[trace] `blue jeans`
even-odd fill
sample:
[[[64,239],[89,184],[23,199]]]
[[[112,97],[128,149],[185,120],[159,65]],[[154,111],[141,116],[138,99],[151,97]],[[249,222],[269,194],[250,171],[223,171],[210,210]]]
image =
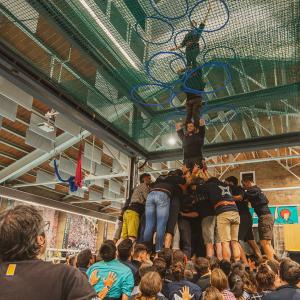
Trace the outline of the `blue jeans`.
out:
[[[163,249],[164,240],[164,236],[169,215],[170,197],[166,193],[158,191],[151,191],[148,195],[146,202],[145,212],[146,220],[146,224],[144,234],[144,242],[152,242],[154,232],[156,226],[156,236],[155,249],[157,253]]]

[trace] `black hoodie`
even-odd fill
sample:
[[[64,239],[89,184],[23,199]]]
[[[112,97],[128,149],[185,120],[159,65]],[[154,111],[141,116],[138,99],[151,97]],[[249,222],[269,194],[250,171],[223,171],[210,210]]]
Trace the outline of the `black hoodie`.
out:
[[[211,179],[207,181],[206,186],[207,191],[208,199],[212,204],[215,207],[218,203],[224,201],[229,202],[233,203],[229,205],[219,205],[219,206],[215,208],[216,215],[228,211],[238,211],[237,207],[230,191],[230,187],[216,178],[211,178]]]
[[[269,201],[268,200],[264,193],[263,193],[259,187],[255,186],[254,186],[247,190],[245,190],[245,199],[249,201],[251,204],[251,205],[258,217],[262,215],[271,214],[271,212],[268,206]]]
[[[150,191],[150,192],[155,191],[161,191],[167,193],[170,197],[171,198],[173,197],[174,193],[180,191],[177,189],[179,189],[178,185],[181,184],[185,184],[186,182],[185,178],[181,177],[183,176],[173,175],[168,175],[164,176],[162,175],[160,176],[159,176],[153,185]]]

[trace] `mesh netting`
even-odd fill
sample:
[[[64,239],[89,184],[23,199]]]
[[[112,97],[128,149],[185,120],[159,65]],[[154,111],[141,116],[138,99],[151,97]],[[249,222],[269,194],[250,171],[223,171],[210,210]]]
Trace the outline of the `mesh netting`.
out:
[[[41,1],[35,0],[21,1],[0,0],[0,41],[23,58],[43,74],[45,78],[73,97],[82,108],[104,118],[130,138],[150,151],[170,148],[165,142],[167,136],[174,133],[174,122],[185,118],[184,108],[186,97],[184,87],[189,89],[188,77],[191,71],[180,77],[180,71],[186,67],[186,48],[170,51],[174,47],[180,45],[187,33],[195,29],[191,22],[202,23],[206,17],[210,2],[211,9],[199,41],[199,54],[196,59],[197,68],[201,67],[205,84],[202,114],[208,123],[208,142],[217,142],[214,138],[215,131],[231,128],[234,133],[222,136],[223,141],[240,139],[298,130],[299,126],[299,41],[299,1],[275,0],[271,1],[249,0],[186,0],[111,0],[69,0]]]

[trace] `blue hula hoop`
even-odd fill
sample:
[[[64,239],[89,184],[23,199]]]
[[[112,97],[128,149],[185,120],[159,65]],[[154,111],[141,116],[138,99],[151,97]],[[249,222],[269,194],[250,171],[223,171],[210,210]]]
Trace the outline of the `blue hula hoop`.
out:
[[[214,32],[223,29],[227,24],[229,20],[229,10],[228,6],[224,0],[219,0],[224,6],[226,13],[227,16],[224,24],[218,28],[216,29],[211,30],[203,29],[203,32]],[[191,17],[195,9],[202,3],[206,1],[207,0],[201,0],[195,4],[191,10],[188,16],[190,22],[191,24],[192,19]]]
[[[153,59],[157,56],[163,54],[170,54],[176,56],[177,56],[177,58],[182,60],[184,63],[185,69],[186,67],[186,62],[184,57],[180,54],[175,52],[165,51],[161,51],[152,55],[149,60],[145,62],[145,70],[148,76],[154,81],[169,88],[170,84],[175,84],[181,80],[181,79],[176,80],[171,82],[164,82],[155,78],[151,73],[150,69],[150,65]]]
[[[168,98],[165,102],[161,103],[146,103],[138,99],[135,94],[136,94],[138,89],[142,87],[149,86],[155,86],[160,87],[164,89],[168,89],[171,93],[173,93],[172,88],[168,86],[163,84],[154,83],[152,84],[141,84],[133,86],[130,91],[131,99],[135,101],[135,102],[145,106],[159,107],[163,107],[163,104],[168,104],[169,102]]]
[[[174,35],[174,44],[177,48],[178,45],[177,40],[178,35],[182,33],[183,32],[189,32],[192,30],[190,29],[186,29],[182,30],[178,32]],[[204,38],[202,34],[201,37],[201,38],[203,42],[204,46],[202,50],[204,50],[206,47],[206,43]],[[184,54],[185,54],[185,50],[184,52],[183,50],[179,49],[180,52]]]
[[[185,78],[185,79],[183,82],[183,91],[186,92],[199,95],[215,93],[222,90],[226,88],[230,81],[232,81],[232,77],[230,72],[228,64],[220,62],[209,62],[203,64],[189,72]],[[221,66],[224,70],[227,75],[223,86],[214,90],[208,91],[202,91],[194,89],[189,88],[186,84],[187,84],[187,81],[193,73],[202,68],[210,66],[210,65]]]
[[[136,32],[142,40],[146,42],[147,43],[155,45],[162,45],[169,42],[172,38],[175,30],[173,25],[169,22],[165,20],[155,16],[148,16],[150,17],[146,17],[145,20],[148,19],[153,19],[161,21],[167,24],[171,29],[171,33],[169,39],[165,41],[161,42],[156,42],[150,41],[146,39],[139,33],[138,26],[140,24],[136,23],[135,22],[134,28]]]
[[[176,69],[175,71],[172,65],[174,61],[175,63],[175,61],[180,59],[181,58],[177,57],[175,58],[169,62],[169,65],[172,72],[178,76],[178,72],[177,74]]]
[[[206,50],[203,55],[203,61],[206,63],[210,61],[207,61],[206,57],[208,53],[216,49],[227,49],[233,52],[235,61],[237,59],[237,55],[235,50],[233,50],[235,49],[227,46],[217,46]]]
[[[186,16],[188,12],[189,8],[189,5],[188,0],[183,1],[185,2],[186,9],[185,12],[181,15],[174,17],[172,17],[162,14],[157,7],[155,2],[153,1],[155,0],[150,0],[150,3],[152,7],[157,14],[163,18],[164,18],[168,20],[175,21],[173,20],[178,20]]]

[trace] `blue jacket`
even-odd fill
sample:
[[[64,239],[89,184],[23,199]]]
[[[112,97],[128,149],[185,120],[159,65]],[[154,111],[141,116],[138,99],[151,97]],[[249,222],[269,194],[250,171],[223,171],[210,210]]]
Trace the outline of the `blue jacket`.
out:
[[[294,286],[285,285],[280,287],[275,291],[263,296],[262,300],[300,300],[300,289],[295,286]]]
[[[183,280],[165,283],[163,291],[164,295],[170,300],[174,300],[175,298],[174,299],[175,294],[181,297],[180,291],[184,286],[188,286],[189,288],[190,294],[194,295],[194,298],[192,299],[199,300],[200,300],[202,295],[202,291],[200,287],[197,285],[187,280],[183,279]]]

